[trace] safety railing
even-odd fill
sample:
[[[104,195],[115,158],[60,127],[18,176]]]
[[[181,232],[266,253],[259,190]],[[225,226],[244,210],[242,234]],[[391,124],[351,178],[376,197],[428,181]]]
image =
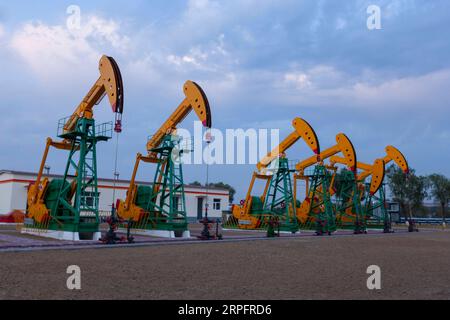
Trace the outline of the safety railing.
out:
[[[111,120],[110,122],[106,122],[98,125],[96,125],[95,130],[96,137],[102,137],[110,139],[113,135],[113,123]]]
[[[194,150],[194,140],[191,138],[183,138],[182,136],[174,134],[170,134],[172,135],[167,136],[167,139],[170,139],[174,146],[178,148],[180,151],[187,152],[193,152]],[[147,138],[147,142],[151,141],[155,135],[149,135]]]
[[[27,231],[39,234],[41,233],[45,233],[49,232],[49,230],[50,216],[46,218],[41,222],[37,222],[34,220],[30,218],[25,218],[21,229],[26,229]]]
[[[68,121],[71,117],[70,116],[68,117],[62,118],[58,120],[57,132],[57,136],[59,136],[66,133],[64,129],[65,126]]]
[[[243,226],[245,226],[245,222],[241,221],[241,222],[231,214],[225,214],[222,219],[222,223],[221,227],[224,229],[233,229],[248,230]],[[260,221],[261,221],[258,227],[250,230],[262,231],[266,231],[269,225],[268,221],[270,220],[271,215],[265,215],[267,216],[260,215]]]
[[[108,122],[102,123],[95,126],[95,137],[99,137],[108,139],[112,138],[113,134],[113,123],[114,122],[110,121]],[[57,136],[61,136],[70,133],[65,130],[66,125],[71,118],[71,116],[70,116],[59,119],[57,129]]]

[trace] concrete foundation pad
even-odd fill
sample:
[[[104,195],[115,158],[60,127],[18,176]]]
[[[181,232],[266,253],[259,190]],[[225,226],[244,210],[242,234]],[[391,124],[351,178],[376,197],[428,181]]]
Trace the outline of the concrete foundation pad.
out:
[[[259,233],[267,233],[267,230],[263,230],[247,229],[240,229],[226,228],[222,228],[223,231],[233,231],[240,232]],[[299,230],[294,233],[293,233],[290,231],[280,231],[280,234],[300,234],[305,231],[302,230],[302,231]],[[278,232],[277,230],[274,231]]]
[[[189,238],[191,237],[190,232],[189,230],[183,231],[183,233],[181,237],[176,237],[174,231],[162,230],[156,230],[136,229],[132,229],[131,232],[132,235],[137,235],[150,236],[166,238]],[[119,228],[118,231],[122,233],[127,233],[127,229],[125,228]]]
[[[101,232],[94,232],[91,239],[80,239],[79,232],[58,231],[54,230],[40,230],[32,228],[27,228],[23,227],[21,231],[22,234],[27,234],[36,236],[49,238],[53,239],[69,241],[95,241],[101,238]]]

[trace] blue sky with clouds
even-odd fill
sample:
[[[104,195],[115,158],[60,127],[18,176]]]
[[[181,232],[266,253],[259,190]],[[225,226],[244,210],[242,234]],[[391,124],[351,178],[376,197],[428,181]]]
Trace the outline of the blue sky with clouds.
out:
[[[124,131],[120,137],[120,153],[119,168],[122,178],[129,178],[136,151],[145,152],[145,139],[160,125],[183,98],[181,87],[186,79],[196,80],[205,90],[211,103],[214,126],[218,128],[280,128],[282,136],[289,132],[291,120],[298,115],[309,121],[318,134],[322,147],[331,146],[337,133],[344,132],[351,138],[358,152],[359,159],[368,162],[383,155],[385,145],[393,144],[404,152],[412,166],[421,174],[441,172],[450,176],[450,42],[448,38],[450,18],[450,5],[447,0],[426,1],[412,0],[281,1],[243,0],[212,1],[202,0],[180,1],[104,1],[0,1],[0,94],[2,98],[0,124],[0,168],[37,171],[46,136],[54,137],[58,119],[70,114],[98,76],[97,66],[100,55],[104,53],[115,57],[122,71],[125,89]],[[240,196],[244,195],[253,166],[215,166],[210,168],[211,180],[222,180],[236,186]],[[99,145],[100,176],[111,177],[113,171],[114,143]],[[81,29],[74,33],[66,29],[67,6],[75,4],[81,7]],[[367,8],[371,3],[381,7],[382,30],[369,31],[366,26]],[[190,166],[185,169],[186,181],[205,180],[205,166]],[[49,159],[53,172],[62,171],[64,154],[54,150]],[[97,122],[107,121],[112,118],[108,107],[103,103],[96,111]],[[307,148],[300,147],[292,152],[294,160],[309,155]],[[151,177],[151,169],[143,169],[140,178]],[[182,126],[191,129],[191,120]]]

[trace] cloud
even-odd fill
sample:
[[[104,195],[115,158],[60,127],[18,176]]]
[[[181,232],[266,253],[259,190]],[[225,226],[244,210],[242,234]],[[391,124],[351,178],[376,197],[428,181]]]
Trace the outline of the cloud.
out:
[[[367,71],[357,75],[348,74],[343,70],[338,70],[331,66],[319,65],[303,71],[291,71],[284,74],[282,84],[277,86],[280,91],[287,95],[286,103],[295,102],[311,106],[326,107],[333,107],[337,104],[341,106],[363,109],[371,109],[375,107],[381,110],[389,109],[393,111],[409,109],[421,110],[425,107],[429,109],[440,110],[447,107],[450,102],[450,94],[447,89],[450,84],[450,69],[444,69],[422,75],[405,77],[392,77],[388,78],[382,73],[375,70]]]
[[[181,86],[187,78],[196,81],[203,87],[211,103],[214,126],[221,128],[262,126],[288,129],[292,118],[299,115],[310,121],[325,145],[332,143],[337,132],[342,131],[350,134],[363,160],[375,158],[386,144],[394,143],[407,154],[413,166],[419,169],[446,170],[445,162],[419,163],[424,150],[437,150],[450,155],[444,146],[449,134],[447,128],[450,76],[450,43],[443,32],[448,23],[447,0],[437,0],[430,4],[404,0],[376,0],[382,11],[383,30],[370,32],[366,26],[368,0],[330,1],[282,1],[236,0],[222,1],[193,0],[186,2],[159,3],[136,1],[119,15],[114,7],[98,5],[95,15],[83,12],[81,29],[71,33],[64,24],[49,23],[44,14],[35,13],[33,21],[4,26],[8,32],[1,37],[0,24],[0,55],[3,61],[0,90],[6,92],[8,111],[0,121],[0,131],[8,137],[14,132],[13,138],[0,142],[3,149],[10,149],[21,143],[26,154],[41,148],[33,149],[36,141],[47,135],[54,135],[53,123],[81,99],[87,88],[98,75],[96,67],[100,55],[106,53],[115,57],[121,69],[126,89],[126,112],[124,118],[123,147],[130,152],[122,152],[123,174],[128,173],[136,151],[143,148],[143,137],[159,126],[183,97]],[[30,160],[23,156],[16,156],[26,170]],[[23,130],[14,130],[15,119],[21,119]],[[103,111],[110,113],[110,108],[97,108],[96,118]],[[109,174],[113,169],[106,164],[100,169]],[[427,129],[419,135],[415,132],[422,127]],[[189,126],[194,114],[183,124]],[[432,139],[434,134],[439,136],[439,142]],[[233,177],[231,170],[223,175]],[[240,188],[244,192],[246,180]]]
[[[57,79],[67,74],[67,70],[77,73],[82,73],[90,63],[95,63],[103,53],[109,49],[124,52],[127,50],[129,40],[127,37],[120,34],[120,25],[116,22],[112,20],[108,20],[95,16],[90,16],[86,18],[86,23],[82,23],[80,29],[70,30],[65,26],[57,25],[49,25],[42,22],[30,22],[26,23],[17,31],[13,35],[10,42],[10,46],[31,68],[36,73],[40,79]]]
[[[403,14],[407,14],[411,11],[416,9],[416,1],[414,0],[393,0],[395,1],[390,1],[385,5],[383,16],[385,18],[392,19],[397,17]]]
[[[355,102],[362,105],[394,108],[405,109],[417,108],[422,109],[427,108],[429,111],[433,109],[438,110],[443,108],[447,108],[450,101],[450,95],[447,90],[450,84],[450,69],[445,69],[419,76],[394,79],[385,81],[378,85],[372,85],[365,83],[358,83],[353,86],[353,95]]]
[[[116,20],[108,19],[104,19],[97,16],[93,15],[88,18],[86,23],[79,31],[79,36],[83,39],[91,39],[91,41],[97,41],[101,44],[106,44],[111,46],[116,49],[120,50],[122,53],[126,53],[130,44],[130,39],[126,36],[121,34],[121,24]]]
[[[336,21],[336,29],[339,30],[345,29],[347,25],[347,21],[345,19],[339,18]]]
[[[0,38],[1,38],[5,35],[5,31],[3,26],[4,25],[0,24]]]
[[[308,87],[311,87],[312,84],[310,80],[308,75],[304,73],[286,73],[284,77],[285,84],[286,83],[292,83],[294,84],[296,88],[301,90]]]
[[[337,88],[345,84],[345,77],[343,73],[332,66],[320,64],[309,68],[305,71],[292,71],[285,73],[284,77],[284,81],[286,85],[294,84],[297,89],[300,90],[310,89],[311,90],[321,90],[333,88]]]
[[[225,69],[236,63],[236,61],[233,61],[225,47],[225,38],[224,34],[220,34],[214,41],[201,45],[197,45],[190,48],[187,53],[179,55],[172,53],[167,56],[167,60],[169,64],[178,68],[191,68],[203,71],[208,71],[214,73],[221,72]]]
[[[167,57],[167,61],[171,64],[175,65],[177,67],[186,67],[186,65],[189,65],[198,68],[204,68],[204,64],[203,63],[207,61],[208,57],[208,53],[204,52],[197,48],[191,48],[188,54],[182,55],[183,56],[179,56],[172,54],[168,55]]]
[[[82,58],[89,60],[96,56],[98,57],[97,53],[83,37],[75,37],[67,30],[61,26],[49,26],[42,23],[28,23],[19,31],[14,35],[10,45],[30,66],[34,71],[42,75],[60,71],[62,65],[76,65],[81,64]]]

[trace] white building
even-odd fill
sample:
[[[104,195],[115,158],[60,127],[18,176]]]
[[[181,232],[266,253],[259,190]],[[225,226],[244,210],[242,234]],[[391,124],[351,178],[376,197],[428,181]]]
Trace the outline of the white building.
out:
[[[27,199],[27,191],[30,185],[35,182],[37,175],[36,173],[14,171],[10,170],[0,170],[0,216],[8,215],[16,210],[25,212]],[[207,202],[209,202],[208,217],[213,219],[218,218],[222,218],[222,211],[228,209],[229,203],[229,192],[225,189],[213,188],[209,188],[187,185],[185,187],[186,207],[188,219],[191,222],[199,220],[204,216],[204,209]],[[99,208],[101,215],[109,215],[113,201],[113,193],[115,189],[115,199],[125,199],[127,190],[129,185],[129,181],[123,180],[118,180],[114,189],[114,180],[98,178],[99,198]],[[56,178],[62,178],[62,176],[51,174],[47,176],[51,179]],[[140,185],[151,185],[151,183],[145,182],[136,182]]]

